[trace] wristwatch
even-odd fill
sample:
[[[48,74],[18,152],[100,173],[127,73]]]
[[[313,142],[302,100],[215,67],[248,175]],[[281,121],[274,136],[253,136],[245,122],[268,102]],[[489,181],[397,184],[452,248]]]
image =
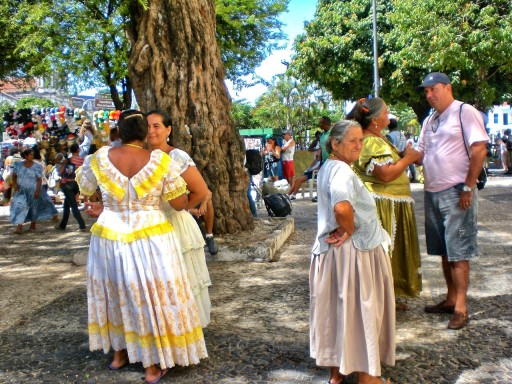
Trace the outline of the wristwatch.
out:
[[[467,185],[464,185],[462,189],[463,192],[471,192],[472,190],[472,188]]]

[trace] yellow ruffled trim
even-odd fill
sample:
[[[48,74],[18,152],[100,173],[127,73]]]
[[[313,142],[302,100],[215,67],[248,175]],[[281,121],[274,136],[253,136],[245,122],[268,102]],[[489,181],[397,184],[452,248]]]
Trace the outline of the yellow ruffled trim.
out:
[[[112,332],[119,335],[124,335],[127,343],[136,343],[143,348],[149,348],[155,345],[157,348],[180,347],[186,347],[195,344],[204,338],[203,332],[201,327],[197,327],[190,332],[183,335],[174,335],[172,334],[160,336],[146,335],[139,335],[135,332],[125,332],[123,325],[115,326],[109,323],[101,327],[96,323],[92,323],[88,325],[89,334],[99,334],[103,338],[108,337],[109,333]]]
[[[92,156],[90,164],[92,170],[99,184],[119,200],[121,200],[126,192],[125,189],[117,184],[101,171],[96,156]]]
[[[167,221],[166,221],[159,224],[141,229],[128,233],[121,233],[96,223],[91,227],[91,233],[96,236],[110,240],[114,241],[118,241],[128,243],[153,236],[160,235],[172,232],[174,229],[172,225]]]
[[[159,164],[150,176],[141,183],[133,186],[139,198],[143,197],[152,190],[157,182],[162,179],[164,175],[168,172],[169,164],[172,159],[168,156],[162,156]]]
[[[172,200],[179,196],[183,194],[189,194],[190,192],[188,191],[186,183],[182,183],[178,188],[174,189],[169,192],[163,194],[163,201],[166,202],[170,200]]]
[[[78,181],[81,180],[82,180],[83,176],[82,175],[83,170],[83,166],[80,166],[76,171],[76,175],[75,180],[79,186],[80,192],[82,194],[88,196],[90,196],[96,192],[96,188],[92,189],[88,189]]]

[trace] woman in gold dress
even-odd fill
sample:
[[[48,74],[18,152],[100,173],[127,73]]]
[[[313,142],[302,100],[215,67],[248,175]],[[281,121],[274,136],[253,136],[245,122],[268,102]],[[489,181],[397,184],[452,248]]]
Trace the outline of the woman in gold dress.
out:
[[[422,290],[421,265],[417,230],[409,179],[405,172],[409,165],[418,159],[419,153],[410,146],[406,147],[403,153],[399,153],[395,146],[386,139],[381,131],[389,125],[388,110],[384,101],[380,98],[360,99],[347,117],[360,123],[363,129],[363,148],[358,160],[353,165],[354,171],[364,182],[376,201],[378,215],[383,226],[389,234],[393,242],[393,249],[391,263],[393,272],[395,295],[399,297],[417,297]],[[406,309],[405,305],[396,308]]]

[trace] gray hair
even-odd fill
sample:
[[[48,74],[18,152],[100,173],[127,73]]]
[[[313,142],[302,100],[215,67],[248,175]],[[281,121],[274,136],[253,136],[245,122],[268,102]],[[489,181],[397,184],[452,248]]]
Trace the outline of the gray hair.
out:
[[[362,98],[356,103],[351,111],[347,114],[347,118],[355,120],[361,125],[363,129],[367,129],[370,125],[373,118],[378,117],[381,113],[385,105],[385,103],[383,99],[376,97],[368,99]]]
[[[330,154],[333,150],[332,144],[332,140],[335,139],[339,143],[343,141],[347,133],[351,128],[356,127],[361,128],[361,125],[357,121],[353,120],[341,120],[332,127],[329,133],[329,135],[325,143],[326,150]]]

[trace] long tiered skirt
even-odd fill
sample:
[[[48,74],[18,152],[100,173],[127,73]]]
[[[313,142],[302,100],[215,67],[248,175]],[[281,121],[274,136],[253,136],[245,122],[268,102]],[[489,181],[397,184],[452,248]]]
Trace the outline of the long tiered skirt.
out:
[[[185,366],[198,363],[201,358],[207,357],[205,342],[196,306],[179,246],[173,232],[125,242],[115,241],[92,235],[87,268],[88,319],[90,350],[103,349],[106,354],[111,348],[115,350],[127,349],[130,363],[141,362],[145,368],[157,363],[163,369],[177,365]]]
[[[173,226],[176,234],[179,240],[191,287],[196,303],[201,324],[204,329],[210,323],[211,303],[209,296],[208,287],[212,285],[207,266],[204,249],[205,243],[200,229],[197,223],[190,213],[184,210],[180,211],[171,210],[166,212],[166,216]]]
[[[331,246],[328,252],[320,255],[313,255],[310,272],[310,343],[311,355],[319,366],[340,367],[341,374],[349,374],[353,372],[365,372],[375,376],[381,376],[381,362],[388,365],[393,365],[395,361],[395,305],[391,267],[389,257],[382,245],[370,251],[358,251],[349,240],[340,247]]]

